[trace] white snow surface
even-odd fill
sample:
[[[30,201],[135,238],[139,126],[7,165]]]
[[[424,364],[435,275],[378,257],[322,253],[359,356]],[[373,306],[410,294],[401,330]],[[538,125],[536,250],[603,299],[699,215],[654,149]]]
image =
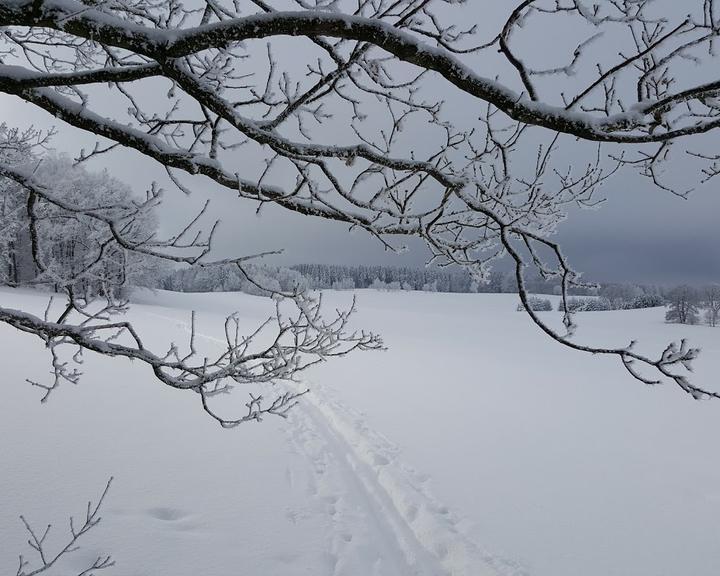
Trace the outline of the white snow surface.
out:
[[[715,443],[720,434],[720,402],[695,402],[669,385],[650,389],[630,379],[616,359],[592,357],[563,348],[540,333],[516,307],[516,296],[388,292],[358,291],[357,325],[382,332],[389,351],[357,354],[312,368],[304,382],[312,391],[289,416],[224,431],[202,412],[197,395],[166,389],[139,363],[87,355],[81,385],[61,387],[44,405],[24,378],[48,378],[49,363],[40,341],[0,325],[3,391],[0,415],[0,574],[16,574],[18,553],[28,553],[19,514],[38,527],[53,523],[50,540],[66,536],[68,514],[81,517],[88,498],[97,498],[110,474],[115,477],[100,524],[58,574],[67,574],[103,552],[112,553],[118,565],[107,574],[168,576],[238,574],[257,576],[331,575],[346,576],[625,576],[712,576],[720,571],[720,461]],[[216,347],[224,315],[237,310],[250,330],[271,311],[269,300],[238,293],[184,294],[137,292],[130,316],[151,344],[163,349],[170,340],[184,341],[191,308],[197,311],[200,346]],[[591,343],[620,345],[637,338],[639,350],[657,353],[670,341],[686,335],[704,350],[693,377],[704,385],[717,387],[720,329],[665,325],[662,309],[579,314],[578,339]],[[1,305],[41,313],[48,295],[0,288]],[[328,308],[349,304],[350,293],[327,292]],[[233,403],[243,404],[246,391],[237,389]],[[545,316],[559,322],[558,312]]]

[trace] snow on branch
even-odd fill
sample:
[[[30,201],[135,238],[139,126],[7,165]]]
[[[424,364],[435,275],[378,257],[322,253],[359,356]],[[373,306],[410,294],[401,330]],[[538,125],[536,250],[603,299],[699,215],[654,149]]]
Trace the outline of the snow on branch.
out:
[[[35,529],[23,515],[19,517],[28,535],[27,543],[35,560],[20,554],[16,576],[35,576],[49,572],[54,567],[80,549],[79,543],[83,536],[98,526],[101,521],[100,511],[114,479],[110,477],[97,503],[88,502],[82,524],[78,524],[73,516],[69,518],[69,533],[65,545],[54,552],[48,547],[47,538],[53,527],[50,523],[42,530]],[[75,576],[88,576],[113,567],[115,563],[110,555],[96,557],[88,566],[75,572]]]
[[[226,428],[248,421],[259,421],[265,415],[283,416],[304,392],[281,395],[269,400],[252,394],[247,413],[237,418],[220,417],[211,406],[211,397],[230,391],[234,384],[256,385],[294,379],[297,374],[318,362],[359,350],[382,349],[382,340],[374,334],[348,328],[354,305],[328,319],[321,314],[322,300],[303,291],[284,292],[258,285],[262,292],[275,298],[275,313],[248,335],[236,315],[226,318],[225,337],[215,358],[200,355],[195,345],[197,335],[193,316],[185,353],[174,342],[164,354],[155,353],[146,346],[138,330],[129,322],[114,319],[127,311],[128,303],[121,290],[126,280],[128,258],[141,257],[156,262],[175,262],[203,268],[234,266],[251,281],[242,264],[261,255],[211,261],[207,257],[212,248],[213,228],[205,235],[199,224],[207,205],[181,231],[167,239],[157,238],[150,224],[150,216],[159,203],[161,192],[153,188],[144,202],[106,194],[92,199],[89,192],[118,185],[115,181],[94,178],[88,173],[71,169],[66,160],[43,159],[32,163],[12,163],[9,156],[5,163],[0,162],[0,176],[5,179],[4,195],[25,209],[2,218],[11,223],[25,212],[19,230],[24,226],[29,230],[29,249],[36,272],[31,283],[52,286],[66,296],[67,302],[58,310],[51,301],[42,317],[0,306],[0,322],[40,338],[51,355],[51,382],[29,382],[43,391],[43,402],[63,383],[77,384],[84,352],[137,360],[150,367],[155,377],[168,386],[199,393],[203,409]],[[72,236],[65,240],[70,221],[81,227],[82,241],[79,245]],[[27,133],[25,139],[37,138],[35,133]],[[16,250],[22,234],[14,237]],[[12,138],[24,139],[13,131]],[[64,171],[65,180],[57,171]]]
[[[189,194],[202,176],[259,210],[268,203],[363,230],[389,250],[402,250],[404,237],[420,237],[430,248],[432,264],[462,266],[482,282],[492,261],[507,254],[516,262],[521,299],[528,297],[521,278],[528,268],[562,283],[564,301],[569,287],[581,281],[550,237],[571,206],[594,207],[602,201],[595,196],[619,170],[636,170],[658,188],[684,196],[694,183],[667,181],[674,150],[699,163],[699,178],[712,179],[718,172],[718,155],[689,148],[720,126],[720,87],[715,46],[720,29],[716,0],[698,0],[680,10],[665,11],[649,1],[519,0],[503,3],[501,21],[490,30],[474,3],[439,0],[377,0],[370,2],[310,0],[207,0],[198,4],[144,0],[83,1],[73,0],[0,0],[0,92],[17,96],[68,125],[99,137],[95,148],[77,155],[82,163],[125,146],[165,167],[172,184]],[[218,355],[207,363],[195,361],[192,334],[187,355],[150,353],[132,327],[112,319],[128,306],[108,284],[107,255],[129,254],[198,266],[242,264],[247,257],[212,260],[214,226],[205,226],[203,211],[173,237],[158,239],[144,220],[161,208],[159,187],[152,187],[144,202],[115,202],[105,207],[69,204],[43,183],[32,162],[18,162],[9,150],[32,147],[31,138],[0,138],[0,176],[14,184],[6,218],[26,226],[38,280],[62,288],[69,302],[57,316],[41,318],[5,310],[2,320],[43,339],[51,352],[55,382],[44,386],[46,393],[80,376],[56,353],[61,346],[142,359],[165,384],[198,392],[207,411],[225,381],[258,383],[287,377],[318,360],[355,350],[381,347],[377,335],[349,332],[345,313],[325,322],[319,315],[320,302],[302,293],[276,294],[277,312],[263,330],[273,329],[277,338],[270,347],[252,351],[248,340],[229,338]],[[528,308],[533,320],[557,342],[586,352],[616,355],[637,380],[655,383],[635,368],[642,364],[696,397],[714,396],[672,371],[689,366],[698,352],[684,344],[667,350],[654,360],[624,348],[599,350],[572,341],[573,320],[565,302],[567,336],[552,331]],[[69,274],[57,267],[43,245],[43,229],[60,218],[93,228],[93,257]],[[222,426],[257,419],[264,414],[282,414],[297,398],[281,396],[268,402],[253,395],[242,417],[217,417]],[[551,57],[535,50],[552,28],[580,30],[580,38],[557,38],[566,53]],[[698,74],[685,75],[688,61],[697,66]],[[101,285],[92,296],[78,286]]]

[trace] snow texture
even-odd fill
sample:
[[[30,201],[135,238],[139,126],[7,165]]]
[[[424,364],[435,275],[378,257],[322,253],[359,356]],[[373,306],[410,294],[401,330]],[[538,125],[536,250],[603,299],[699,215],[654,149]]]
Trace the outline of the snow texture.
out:
[[[118,563],[113,573],[137,576],[240,573],[278,575],[508,576],[713,575],[720,562],[720,464],[711,447],[720,430],[715,404],[691,402],[673,388],[648,390],[632,380],[610,359],[593,359],[552,344],[517,313],[514,295],[397,293],[362,290],[356,322],[383,332],[390,351],[351,357],[316,368],[304,383],[313,390],[285,421],[278,418],[228,431],[220,429],[199,409],[195,395],[162,388],[141,365],[88,355],[81,385],[62,389],[44,406],[24,378],[41,378],[48,371],[42,348],[33,339],[2,326],[4,399],[0,406],[0,542],[0,573],[12,573],[25,542],[18,514],[39,526],[51,521],[60,536],[71,513],[81,514],[87,499],[96,497],[109,475],[116,476],[100,525],[66,568],[73,569],[98,553],[111,552]],[[250,328],[267,315],[268,300],[243,294],[180,294],[139,292],[131,315],[153,346],[186,337],[190,309],[197,309],[198,348],[213,350],[224,314],[237,310]],[[578,336],[605,345],[631,333],[647,348],[688,333],[704,350],[695,378],[707,382],[712,358],[720,347],[720,331],[664,324],[661,309],[588,314]],[[45,306],[45,295],[30,291],[0,289],[2,305],[37,312]],[[351,295],[329,292],[328,304],[341,306]]]

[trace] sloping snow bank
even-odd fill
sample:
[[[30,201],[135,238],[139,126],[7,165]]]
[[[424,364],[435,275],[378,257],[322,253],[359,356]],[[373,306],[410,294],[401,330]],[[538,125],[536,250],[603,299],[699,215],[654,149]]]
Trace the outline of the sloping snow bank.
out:
[[[0,326],[0,344],[8,353],[2,369],[6,401],[0,405],[0,459],[3,463],[0,492],[0,538],[7,553],[0,554],[0,573],[15,570],[16,554],[27,549],[18,514],[24,514],[34,525],[55,524],[50,539],[59,544],[64,537],[69,513],[82,514],[86,498],[96,497],[108,476],[116,476],[99,529],[88,536],[81,549],[61,570],[78,570],[101,553],[113,553],[119,573],[143,575],[223,574],[233,570],[257,575],[414,576],[463,575],[508,576],[520,573],[513,566],[483,552],[471,541],[449,509],[437,502],[427,489],[427,478],[406,466],[392,444],[370,430],[359,415],[324,395],[321,387],[286,420],[274,419],[223,431],[201,412],[196,395],[169,390],[156,383],[142,365],[87,355],[81,386],[61,388],[41,407],[37,393],[24,380],[46,377],[48,366],[39,342]],[[139,294],[131,316],[149,343],[164,347],[170,339],[180,343],[187,337],[189,309],[197,309],[198,348],[217,346],[223,315],[238,310],[250,329],[271,311],[269,301],[244,295],[175,294],[162,292]],[[41,312],[47,302],[44,295],[29,291],[0,290],[3,305]],[[237,404],[245,401],[244,391],[238,390]]]
[[[144,366],[87,355],[83,383],[62,388],[45,406],[24,379],[47,377],[48,364],[40,343],[0,325],[3,389],[0,422],[0,573],[13,573],[25,540],[18,514],[40,526],[50,521],[62,535],[69,513],[82,514],[86,499],[97,496],[109,475],[116,476],[100,528],[87,541],[71,568],[105,550],[119,561],[115,573],[134,576],[199,574],[433,576],[437,575],[632,576],[714,576],[720,564],[720,461],[713,443],[720,433],[720,403],[694,402],[669,387],[649,389],[629,379],[614,359],[594,358],[559,347],[531,326],[510,295],[460,295],[359,291],[358,325],[382,332],[390,351],[353,356],[315,368],[307,376],[313,394],[285,420],[276,419],[223,431],[201,412],[195,395],[169,390],[154,382]],[[215,347],[223,315],[237,310],[250,328],[269,314],[269,301],[241,294],[183,294],[139,292],[132,315],[151,343],[162,345],[185,338],[190,309],[196,309],[204,346]],[[685,334],[705,349],[694,377],[712,387],[720,351],[720,329],[665,325],[661,309],[582,314],[579,339],[615,345],[637,337],[643,350],[660,350],[664,344]],[[42,311],[47,300],[39,293],[0,289],[1,305]],[[349,302],[348,292],[326,294],[330,308]],[[499,560],[497,550],[518,563]]]
[[[409,463],[430,476],[434,496],[474,525],[472,540],[520,562],[532,576],[714,576],[720,572],[720,460],[715,443],[720,436],[720,401],[697,402],[669,385],[650,389],[630,379],[616,359],[593,357],[562,348],[536,330],[525,315],[515,311],[516,299],[511,295],[465,295],[360,291],[357,323],[381,331],[390,350],[378,356],[351,357],[341,364],[321,366],[311,378],[334,390],[338,401],[362,413],[366,425],[393,440]],[[658,354],[667,343],[685,336],[704,349],[692,378],[708,387],[720,390],[720,328],[664,324],[664,309],[578,313],[578,340],[619,346],[637,338],[639,350]],[[340,305],[348,296],[338,292],[328,299],[328,305]],[[560,313],[548,312],[546,317],[560,325]]]

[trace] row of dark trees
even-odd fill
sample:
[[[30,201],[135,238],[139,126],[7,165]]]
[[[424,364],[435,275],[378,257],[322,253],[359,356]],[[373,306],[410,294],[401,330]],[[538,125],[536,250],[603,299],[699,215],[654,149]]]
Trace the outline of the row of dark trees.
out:
[[[351,289],[372,288],[396,290],[413,290],[462,293],[477,291],[477,285],[466,270],[427,268],[393,267],[360,265],[356,266],[313,264],[301,264],[291,267],[300,273],[313,289]]]
[[[272,290],[290,291],[294,289],[335,290],[371,289],[461,293],[478,292],[516,292],[506,274],[492,272],[489,283],[478,283],[464,270],[451,269],[398,267],[360,265],[356,266],[316,264],[302,264],[289,267],[250,264],[244,265],[242,270],[235,264],[207,268],[183,268],[168,273],[158,280],[157,287],[171,290],[207,292],[218,291],[241,291],[253,294],[266,293],[259,286]]]
[[[556,307],[559,312],[566,309],[571,312],[586,312],[641,309],[666,306],[666,299],[662,295],[644,294],[626,299],[616,298],[612,300],[604,296],[582,297],[570,297],[564,302],[560,300]],[[530,308],[535,311],[550,311],[554,308],[551,300],[535,295],[528,299]],[[521,303],[517,308],[518,312],[525,309]]]
[[[501,269],[490,270],[486,282],[475,281],[467,271],[447,268],[398,267],[357,265],[300,264],[292,267],[304,276],[309,286],[315,289],[342,289],[371,288],[395,290],[416,290],[461,293],[518,293],[518,288],[515,274]],[[528,292],[535,294],[560,294],[560,287],[557,279],[545,278],[538,274],[525,279]],[[572,287],[570,291],[573,295],[596,295],[598,290],[581,287]],[[626,292],[632,292],[633,296],[643,294],[651,288],[627,288]]]
[[[174,291],[187,292],[216,292],[239,291],[255,295],[266,295],[272,292],[290,292],[313,288],[302,274],[296,270],[285,267],[269,266],[247,263],[240,268],[236,263],[206,267],[189,267],[175,270],[158,276],[155,287]]]
[[[290,290],[296,287],[317,290],[331,289],[336,290],[370,289],[460,293],[517,293],[517,285],[514,274],[500,270],[492,270],[485,282],[478,282],[466,270],[447,268],[399,267],[372,265],[302,264],[289,267],[250,264],[243,268],[259,281],[251,283],[242,271],[234,264],[209,268],[186,268],[173,271],[158,280],[157,287],[177,291],[242,291],[254,294],[261,293],[256,284],[260,284],[272,290]],[[537,294],[560,294],[557,281],[546,280],[539,275],[526,280],[528,291]],[[597,295],[597,290],[573,286],[572,295]],[[627,292],[636,295],[645,294],[644,290],[627,288]]]

